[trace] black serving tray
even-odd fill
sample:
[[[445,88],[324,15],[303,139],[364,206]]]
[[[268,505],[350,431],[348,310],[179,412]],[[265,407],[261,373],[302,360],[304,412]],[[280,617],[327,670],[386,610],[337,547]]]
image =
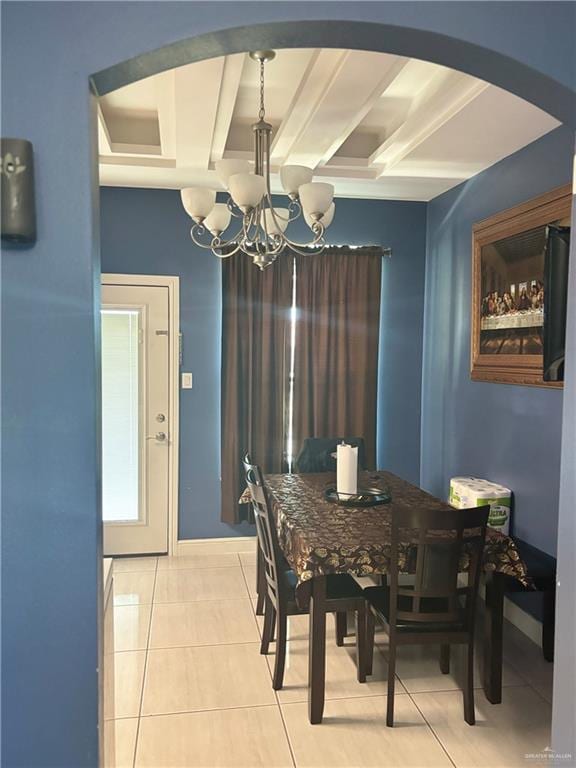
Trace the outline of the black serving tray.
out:
[[[335,487],[329,487],[324,491],[325,498],[329,501],[343,506],[356,507],[368,507],[385,504],[390,502],[392,498],[389,489],[385,489],[372,487],[358,489],[358,493],[354,495],[340,494],[339,495]]]

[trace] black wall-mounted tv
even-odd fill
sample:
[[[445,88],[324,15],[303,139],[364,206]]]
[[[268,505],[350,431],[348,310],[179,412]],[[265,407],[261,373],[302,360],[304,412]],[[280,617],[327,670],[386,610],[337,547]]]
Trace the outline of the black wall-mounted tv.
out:
[[[568,275],[569,254],[570,246],[570,227],[550,225],[547,227],[544,278],[544,316],[543,339],[543,377],[545,381],[555,382],[564,380],[564,369]]]

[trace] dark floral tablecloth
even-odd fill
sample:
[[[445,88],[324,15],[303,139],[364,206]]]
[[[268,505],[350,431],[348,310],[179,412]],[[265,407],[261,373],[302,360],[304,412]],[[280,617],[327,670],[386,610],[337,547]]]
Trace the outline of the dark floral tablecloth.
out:
[[[265,481],[270,503],[276,518],[280,545],[301,586],[317,575],[348,572],[360,576],[386,573],[388,569],[392,510],[418,507],[433,510],[452,510],[448,504],[388,472],[360,472],[358,485],[389,489],[392,499],[388,504],[363,508],[344,507],[327,501],[324,496],[326,488],[335,484],[335,477],[332,473],[267,475]],[[525,566],[512,539],[488,527],[484,555],[484,571],[500,572],[515,578],[527,587],[530,583]],[[405,548],[399,552],[408,561],[411,545],[408,541]],[[465,572],[467,565],[465,556],[460,568]],[[243,495],[242,501],[250,500]]]

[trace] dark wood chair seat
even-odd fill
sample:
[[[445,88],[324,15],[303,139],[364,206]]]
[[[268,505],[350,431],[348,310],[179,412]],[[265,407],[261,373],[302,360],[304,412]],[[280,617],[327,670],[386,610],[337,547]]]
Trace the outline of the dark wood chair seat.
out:
[[[287,616],[307,614],[308,610],[300,607],[296,600],[297,577],[293,570],[287,567],[278,542],[275,524],[269,506],[262,474],[258,466],[251,462],[250,457],[246,455],[244,462],[247,485],[251,495],[258,537],[258,545],[264,602],[264,624],[261,643],[261,653],[266,654],[276,632],[276,651],[273,678],[273,689],[282,689],[285,663],[287,636]],[[366,631],[367,627],[366,612],[366,603],[362,589],[349,574],[338,574],[327,577],[327,592],[326,609],[336,613],[337,645],[343,644],[342,627],[345,622],[347,611],[355,611],[356,617],[357,675],[359,682],[365,682],[367,666],[366,653]]]
[[[428,633],[450,631],[465,632],[465,611],[460,607],[456,606],[461,615],[461,621],[444,622],[434,620],[434,614],[442,614],[447,612],[449,607],[447,599],[430,597],[421,599],[420,612],[431,615],[427,622],[419,622],[407,620],[397,620],[396,625],[397,632]],[[364,595],[377,619],[385,625],[389,625],[390,619],[390,589],[386,587],[366,587],[364,591]],[[398,610],[404,612],[411,612],[413,598],[406,595],[400,595],[397,602]],[[410,585],[404,588],[410,590]]]

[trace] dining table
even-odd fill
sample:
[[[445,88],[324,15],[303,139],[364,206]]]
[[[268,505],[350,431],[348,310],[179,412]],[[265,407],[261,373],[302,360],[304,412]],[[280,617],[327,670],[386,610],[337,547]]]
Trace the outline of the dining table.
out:
[[[315,724],[323,721],[326,653],[326,577],[331,574],[346,573],[361,577],[386,575],[389,566],[391,533],[391,517],[394,510],[418,509],[427,510],[452,510],[448,503],[387,471],[359,472],[358,487],[380,489],[388,492],[389,502],[380,505],[355,507],[335,503],[327,498],[327,490],[336,486],[335,473],[299,474],[269,474],[264,478],[270,507],[276,523],[279,543],[287,562],[296,574],[296,600],[302,608],[309,608],[309,638],[308,714],[310,722]],[[483,568],[486,586],[483,649],[483,687],[487,699],[493,703],[501,702],[502,672],[503,577],[512,576],[526,586],[530,584],[529,576],[512,538],[488,526],[483,559]],[[402,571],[409,573],[415,543],[407,541],[400,543],[399,554]],[[466,572],[468,565],[464,553],[459,570]]]

